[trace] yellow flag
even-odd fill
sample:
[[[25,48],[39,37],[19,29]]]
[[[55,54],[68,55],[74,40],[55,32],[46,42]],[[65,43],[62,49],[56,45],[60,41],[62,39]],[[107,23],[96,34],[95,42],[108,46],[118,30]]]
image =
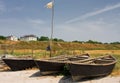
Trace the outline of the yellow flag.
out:
[[[46,7],[48,8],[52,8],[53,6],[53,2],[48,2],[50,3],[47,3]]]

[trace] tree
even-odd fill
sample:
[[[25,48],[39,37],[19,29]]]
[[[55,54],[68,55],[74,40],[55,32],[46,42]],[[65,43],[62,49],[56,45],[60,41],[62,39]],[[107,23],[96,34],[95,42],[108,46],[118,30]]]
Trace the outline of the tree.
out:
[[[82,41],[75,40],[71,42],[81,43],[84,41]]]
[[[58,39],[58,41],[63,42],[65,41],[62,39]]]
[[[109,43],[112,44],[120,44],[120,42],[111,42],[113,43]]]
[[[0,40],[6,40],[6,37],[2,36],[0,36]]]
[[[42,36],[37,40],[42,41],[49,41],[49,38],[44,36]]]
[[[56,38],[54,38],[53,41],[56,41],[63,42],[64,40]]]
[[[52,39],[55,41],[58,41],[58,39],[56,38]]]
[[[89,41],[86,41],[86,43],[98,44],[103,44],[100,42],[91,40],[87,40]]]

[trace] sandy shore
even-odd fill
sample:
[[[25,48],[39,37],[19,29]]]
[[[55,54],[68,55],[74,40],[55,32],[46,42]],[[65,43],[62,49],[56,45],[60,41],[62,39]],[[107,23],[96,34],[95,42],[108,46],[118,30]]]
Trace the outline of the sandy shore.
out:
[[[39,70],[26,70],[22,71],[4,71],[0,72],[0,83],[75,83],[77,82],[72,82],[72,79],[70,77],[56,76],[41,76]],[[120,76],[116,77],[111,77],[109,76],[107,77],[95,79],[83,80],[76,83],[120,83]]]

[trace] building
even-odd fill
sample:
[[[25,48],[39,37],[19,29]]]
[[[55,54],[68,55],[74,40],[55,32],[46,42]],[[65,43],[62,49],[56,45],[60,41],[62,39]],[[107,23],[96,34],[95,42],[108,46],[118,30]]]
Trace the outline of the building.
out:
[[[9,40],[14,41],[18,41],[18,38],[16,36],[10,35],[12,36],[7,36],[6,39]]]
[[[37,37],[34,35],[26,35],[22,37],[20,37],[20,41],[37,41]]]

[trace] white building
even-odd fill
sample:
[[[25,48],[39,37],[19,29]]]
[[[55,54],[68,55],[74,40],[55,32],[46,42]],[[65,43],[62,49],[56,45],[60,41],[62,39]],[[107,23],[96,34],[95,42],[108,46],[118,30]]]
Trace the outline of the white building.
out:
[[[22,41],[37,41],[37,37],[34,35],[24,35],[26,36],[20,37],[21,42]]]
[[[10,35],[12,36],[7,36],[6,38],[7,40],[18,41],[18,38],[16,36]]]

